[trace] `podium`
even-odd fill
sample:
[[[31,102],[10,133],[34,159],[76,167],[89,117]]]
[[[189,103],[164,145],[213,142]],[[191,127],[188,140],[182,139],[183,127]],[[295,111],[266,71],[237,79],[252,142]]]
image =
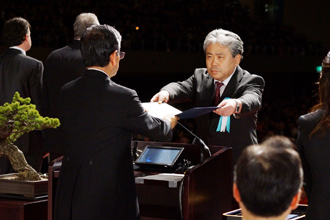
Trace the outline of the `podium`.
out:
[[[201,149],[200,145],[165,142],[155,142],[140,141],[136,142],[132,142],[132,146],[136,143],[137,149],[142,150],[148,145],[161,146],[185,147],[180,157],[191,162],[192,167],[183,173],[169,173],[157,172],[157,170],[150,171],[141,169],[134,171],[137,195],[138,196],[141,218],[143,220],[173,220],[177,219],[190,220],[208,219],[209,220],[221,219],[222,214],[236,208],[232,206],[233,197],[232,196],[232,161],[231,148],[219,146],[209,146],[211,155],[201,162]],[[48,169],[49,180],[48,193],[48,220],[52,220],[52,214],[55,191],[61,165],[61,157],[51,163]]]
[[[190,161],[193,167],[182,174],[170,174],[144,171],[143,170],[135,171],[136,181],[136,187],[142,219],[154,220],[155,219],[176,219],[191,220],[206,219],[211,220],[215,219],[220,220],[223,213],[233,209],[232,202],[233,202],[232,191],[232,161],[231,148],[218,146],[209,146],[212,155],[201,162],[200,159],[201,150],[200,145],[175,143],[153,142],[138,142],[137,148],[143,150],[145,146],[149,145],[158,146],[165,146],[184,147],[181,157]]]

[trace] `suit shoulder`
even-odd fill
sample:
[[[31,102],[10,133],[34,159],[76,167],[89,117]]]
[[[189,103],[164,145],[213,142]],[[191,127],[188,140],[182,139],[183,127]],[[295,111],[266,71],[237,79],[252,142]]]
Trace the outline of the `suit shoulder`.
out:
[[[240,73],[241,71],[242,77],[242,78],[248,81],[253,81],[263,85],[265,84],[265,82],[262,76],[256,75],[257,74],[252,74],[248,71],[240,68],[239,71]]]
[[[321,120],[323,114],[323,110],[319,109],[320,110],[303,115],[301,115],[298,119],[298,125],[301,126],[305,127],[306,126],[313,126],[315,127],[317,123]]]
[[[52,51],[48,56],[48,59],[50,57],[57,56],[57,55],[62,53],[66,51],[67,46],[60,48]]]
[[[69,82],[68,82],[61,87],[61,91],[66,91],[71,89],[77,82],[78,81],[82,78],[80,77],[79,77],[75,79]]]
[[[263,77],[259,75],[253,74],[252,74],[248,71],[244,69],[240,68],[239,67],[239,72],[241,72],[242,73],[244,77],[256,78],[263,79]]]
[[[43,69],[43,65],[42,61],[41,61],[37,59],[26,55],[20,54],[19,54],[15,56],[7,57],[5,58],[5,62],[10,62],[12,64],[19,63],[25,66],[25,68],[33,68],[38,67],[39,69]]]
[[[29,62],[34,63],[42,64],[42,61],[39,60],[35,58],[28,56],[22,56],[26,58],[25,59],[29,60]]]
[[[213,79],[209,74],[206,68],[196,68],[193,75],[196,79],[203,79],[201,80],[208,79]]]
[[[117,91],[115,92],[118,92],[124,95],[137,95],[136,91],[134,90],[119,84],[118,84],[114,82],[112,80],[110,85],[114,87],[113,88]]]
[[[65,46],[65,47],[60,48],[52,51],[47,57],[47,60],[52,59],[60,59],[60,57],[65,56],[72,53],[72,51],[77,51],[77,53],[81,51],[79,50],[74,50],[70,47],[69,46]]]

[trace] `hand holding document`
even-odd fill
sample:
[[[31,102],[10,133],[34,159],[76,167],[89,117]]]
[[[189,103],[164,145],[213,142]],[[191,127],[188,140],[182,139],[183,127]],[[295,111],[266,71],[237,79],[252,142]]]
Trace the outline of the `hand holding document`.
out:
[[[170,114],[177,116],[181,119],[183,119],[194,118],[213,111],[214,110],[221,107],[214,106],[216,107],[200,107],[192,108],[183,112],[166,103],[162,103],[160,104],[157,102],[144,102],[146,103],[142,103],[143,108],[150,114],[155,117],[163,119],[165,115]]]
[[[166,116],[164,115],[171,114],[176,115],[181,113],[182,111],[179,110],[166,103],[162,103],[160,104],[157,102],[145,102],[143,103],[142,104],[143,108],[151,115],[158,118],[162,119]]]

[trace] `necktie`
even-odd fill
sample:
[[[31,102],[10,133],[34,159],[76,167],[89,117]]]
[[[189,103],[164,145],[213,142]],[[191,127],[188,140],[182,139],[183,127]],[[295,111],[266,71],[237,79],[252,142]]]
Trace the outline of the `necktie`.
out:
[[[222,83],[217,81],[215,82],[216,84],[216,89],[214,101],[214,106],[218,106],[218,105],[220,101],[220,87],[225,84]]]

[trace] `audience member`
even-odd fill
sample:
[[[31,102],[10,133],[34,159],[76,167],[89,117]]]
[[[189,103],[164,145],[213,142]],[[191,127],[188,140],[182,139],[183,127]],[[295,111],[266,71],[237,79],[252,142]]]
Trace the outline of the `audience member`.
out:
[[[242,215],[244,220],[256,220],[260,219],[281,220],[285,220],[292,210],[297,208],[301,193],[300,189],[303,181],[303,171],[299,155],[296,151],[292,142],[284,136],[272,137],[259,145],[252,145],[246,148],[238,160],[235,168],[234,175],[233,194],[241,209]]]
[[[41,79],[43,71],[43,63],[40,61],[26,55],[26,51],[30,50],[32,45],[31,36],[31,27],[28,21],[20,17],[16,17],[6,21],[3,31],[3,37],[9,48],[6,53],[2,54],[0,57],[0,81],[1,83],[0,106],[7,102],[11,103],[14,95],[17,90],[22,98],[31,97],[31,103],[36,105],[37,110],[41,110],[42,105],[41,94]],[[23,152],[27,161],[36,171],[40,172],[43,159],[43,155],[42,136],[40,131],[33,131],[20,137],[15,143],[19,149]],[[0,157],[0,173],[4,174],[14,172],[9,160],[4,157]]]
[[[92,13],[83,13],[78,15],[73,25],[74,35],[74,41],[69,45],[54,51],[49,55],[45,63],[45,67],[43,77],[43,106],[45,115],[49,117],[59,117],[58,109],[59,105],[58,100],[61,87],[68,82],[77,78],[83,74],[86,68],[83,62],[80,49],[80,38],[87,28],[92,25],[98,25],[99,23],[97,16]],[[44,137],[44,146],[46,151],[50,153],[50,161],[63,154],[62,144],[57,136],[58,132],[58,129],[47,129],[43,131]]]
[[[165,116],[165,120],[154,118],[143,109],[140,101],[135,91],[114,83],[111,78],[117,74],[120,60],[124,57],[125,53],[121,51],[121,35],[116,29],[107,25],[92,25],[84,34],[81,39],[81,52],[87,69],[82,76],[68,83],[62,87],[60,95],[60,117],[61,124],[60,129],[63,133],[63,137],[66,144],[56,192],[54,219],[60,220],[77,219],[101,219],[126,220],[140,219],[136,194],[131,152],[131,140],[133,131],[156,140],[165,141],[172,138],[172,130],[177,122],[177,118],[172,115]]]
[[[192,102],[197,107],[203,107],[216,106],[221,107],[211,113],[205,114],[196,118],[196,123],[197,135],[208,145],[215,145],[232,147],[233,163],[234,164],[244,148],[249,145],[258,143],[256,130],[257,126],[257,115],[261,107],[262,99],[262,95],[265,83],[262,77],[250,73],[239,66],[240,62],[243,57],[243,42],[237,34],[223,29],[217,29],[212,31],[206,36],[203,47],[206,55],[206,64],[207,68],[199,68],[195,70],[194,74],[185,81],[168,84],[152,97],[151,102],[167,102],[171,103],[186,102]]]
[[[330,51],[322,61],[322,69],[318,84],[318,96],[319,102],[312,108],[310,113],[300,116],[298,120],[299,130],[298,132],[297,145],[301,158],[305,175],[304,176],[304,187],[308,200],[308,207],[305,219],[308,220],[313,219],[324,220],[329,219],[328,209],[330,206],[330,193],[329,188],[330,184],[330,163],[328,160],[330,157],[330,151],[329,147],[330,143],[330,95]]]

